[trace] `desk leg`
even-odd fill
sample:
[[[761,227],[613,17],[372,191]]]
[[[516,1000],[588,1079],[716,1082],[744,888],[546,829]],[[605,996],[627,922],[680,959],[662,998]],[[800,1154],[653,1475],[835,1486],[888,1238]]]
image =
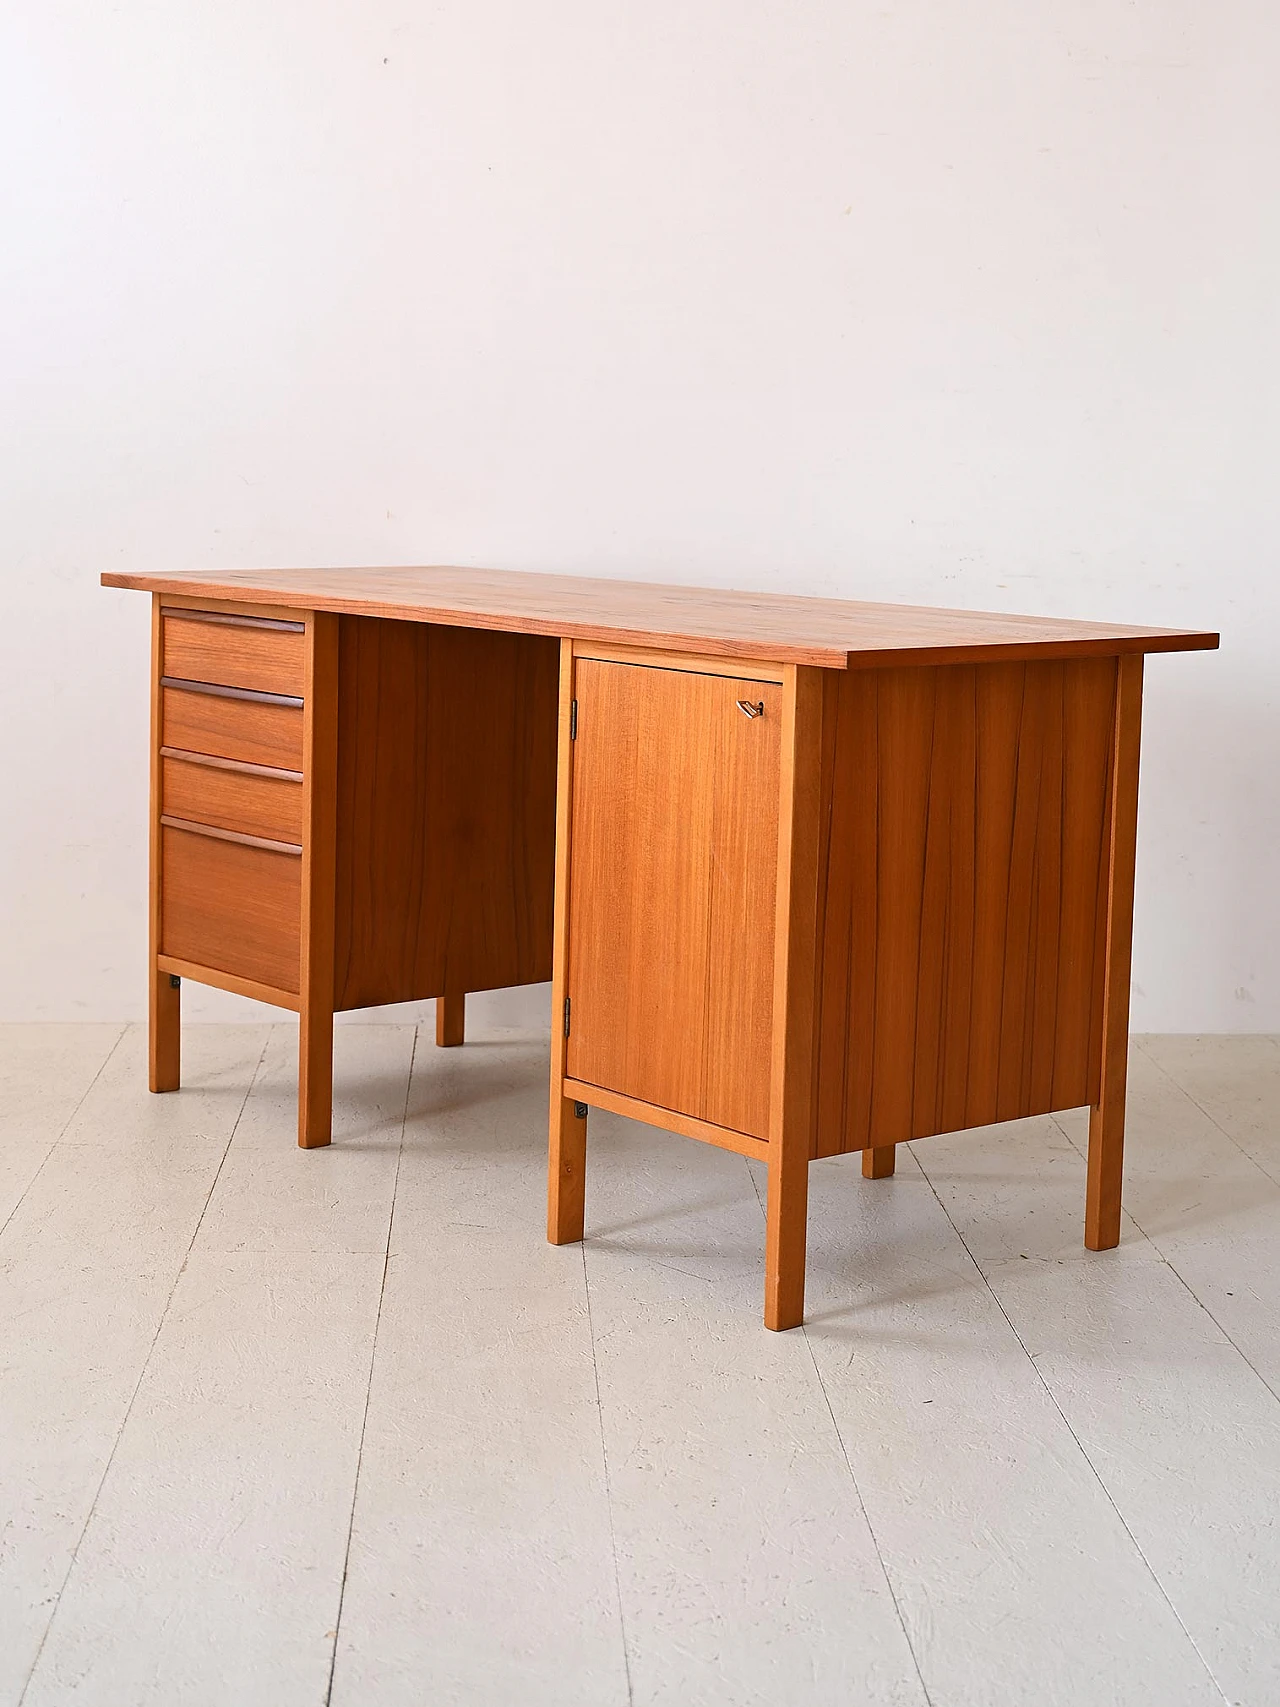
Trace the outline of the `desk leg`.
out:
[[[304,688],[304,751],[305,825],[302,867],[298,1130],[298,1143],[303,1148],[323,1147],[331,1142],[334,985],[337,753],[338,618],[330,613],[313,612],[307,615],[307,649]]]
[[[148,1074],[149,1090],[154,1093],[174,1091],[180,1087],[180,985],[176,978],[158,968],[157,961],[162,946],[161,895],[162,733],[161,682],[163,674],[162,606],[158,593],[152,598],[149,883],[149,1051]]]
[[[438,1047],[449,1047],[462,1045],[464,1041],[465,1023],[465,993],[441,994],[436,999],[436,1043]]]
[[[774,969],[773,1020],[766,1224],[766,1273],[764,1319],[767,1328],[778,1331],[800,1326],[804,1311],[808,1176],[812,1136],[817,915],[823,694],[822,669],[784,666],[783,714]]]
[[[152,965],[149,1010],[149,1087],[152,1092],[166,1092],[178,1089],[180,1082],[180,985],[178,979]]]
[[[778,1332],[799,1326],[803,1323],[807,1237],[808,1145],[803,1149],[779,1149],[779,1153],[770,1155],[767,1180],[765,1326]]]
[[[574,719],[573,704],[574,682],[573,641],[564,638],[561,643],[559,699],[554,922],[547,1235],[553,1245],[579,1242],[584,1236],[587,1121],[585,1107],[562,1095],[567,1066],[566,1023],[569,839],[572,820],[571,804]]]
[[[1119,658],[1111,775],[1110,827],[1100,1088],[1098,1101],[1091,1110],[1088,1152],[1085,1245],[1093,1251],[1109,1249],[1119,1244],[1127,1072],[1129,1012],[1143,658],[1138,655]]]
[[[576,1112],[580,1105],[560,1095],[558,1086],[553,1086],[548,1181],[548,1241],[557,1245],[579,1242],[584,1237],[585,1215],[585,1178],[587,1127],[586,1114]]]
[[[878,1179],[890,1177],[895,1173],[896,1145],[865,1147],[861,1153],[862,1161],[861,1166],[863,1178]]]
[[[333,1013],[317,1003],[305,1005],[300,1015],[299,1040],[298,1141],[302,1148],[324,1147],[331,1142],[332,1112]]]

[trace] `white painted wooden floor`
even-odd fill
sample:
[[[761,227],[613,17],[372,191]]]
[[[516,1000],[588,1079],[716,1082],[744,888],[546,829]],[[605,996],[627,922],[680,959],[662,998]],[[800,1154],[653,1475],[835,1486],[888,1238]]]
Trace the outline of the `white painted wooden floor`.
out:
[[[1280,1042],[1266,1038],[1143,1039],[1133,1053],[1126,1233],[1116,1253],[1083,1252],[1083,1116],[922,1142],[891,1181],[863,1182],[855,1157],[813,1169],[808,1328],[778,1337],[761,1327],[763,1183],[740,1157],[593,1113],[587,1245],[555,1251],[543,1242],[546,1039],[493,1034],[446,1053],[408,1025],[338,1028],[336,1144],[308,1155],[294,1148],[291,1027],[188,1027],[183,1093],[148,1097],[140,1028],[8,1027],[0,1044],[0,1704],[182,1707],[662,1705],[1017,1707],[1280,1703]]]

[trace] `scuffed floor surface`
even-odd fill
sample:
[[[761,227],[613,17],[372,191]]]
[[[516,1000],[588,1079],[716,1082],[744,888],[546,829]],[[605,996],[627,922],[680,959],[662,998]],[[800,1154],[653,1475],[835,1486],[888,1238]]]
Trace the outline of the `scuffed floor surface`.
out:
[[[808,1327],[779,1337],[762,1329],[763,1182],[742,1158],[606,1115],[592,1114],[587,1244],[555,1251],[543,1242],[546,1039],[492,1033],[438,1052],[424,1026],[339,1027],[335,1145],[309,1154],[293,1146],[294,1033],[284,1026],[187,1028],[182,1093],[148,1097],[139,1027],[8,1027],[0,1042],[0,1704],[98,1707],[624,1707],[880,1707],[1189,1707],[1280,1703],[1280,1043],[1268,1038],[1142,1039],[1133,1051],[1125,1232],[1119,1250],[1095,1257],[1082,1250],[1084,1116],[1042,1119],[903,1149],[894,1180],[863,1182],[855,1157],[812,1169]]]

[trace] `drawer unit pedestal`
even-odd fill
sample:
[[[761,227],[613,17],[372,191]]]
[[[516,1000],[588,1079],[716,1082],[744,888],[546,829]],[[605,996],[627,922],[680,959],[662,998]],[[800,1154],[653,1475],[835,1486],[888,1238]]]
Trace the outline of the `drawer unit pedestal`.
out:
[[[436,997],[440,1044],[462,1043],[465,992],[545,980],[551,972],[557,646],[553,640],[265,606],[160,598],[153,600],[152,716],[150,1085],[155,1092],[176,1089],[180,1075],[180,981],[203,982],[296,1011],[300,1017],[299,1142],[306,1148],[330,1142],[333,1015],[341,1009]]]
[[[802,1320],[808,1162],[855,1149],[869,1178],[890,1176],[898,1142],[1086,1104],[1093,1108],[1085,1243],[1103,1249],[1117,1242],[1142,656],[824,670],[788,663],[774,669],[563,642],[549,1235],[556,1244],[583,1236],[587,1109],[594,1104],[760,1159],[768,1166],[765,1321],[773,1328]]]

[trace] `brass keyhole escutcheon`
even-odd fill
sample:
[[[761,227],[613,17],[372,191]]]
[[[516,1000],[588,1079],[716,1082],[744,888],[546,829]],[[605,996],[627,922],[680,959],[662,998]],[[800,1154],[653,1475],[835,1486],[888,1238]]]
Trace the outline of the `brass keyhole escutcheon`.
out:
[[[765,706],[763,701],[755,702],[739,699],[736,703],[738,708],[749,718],[753,719],[764,716]]]

